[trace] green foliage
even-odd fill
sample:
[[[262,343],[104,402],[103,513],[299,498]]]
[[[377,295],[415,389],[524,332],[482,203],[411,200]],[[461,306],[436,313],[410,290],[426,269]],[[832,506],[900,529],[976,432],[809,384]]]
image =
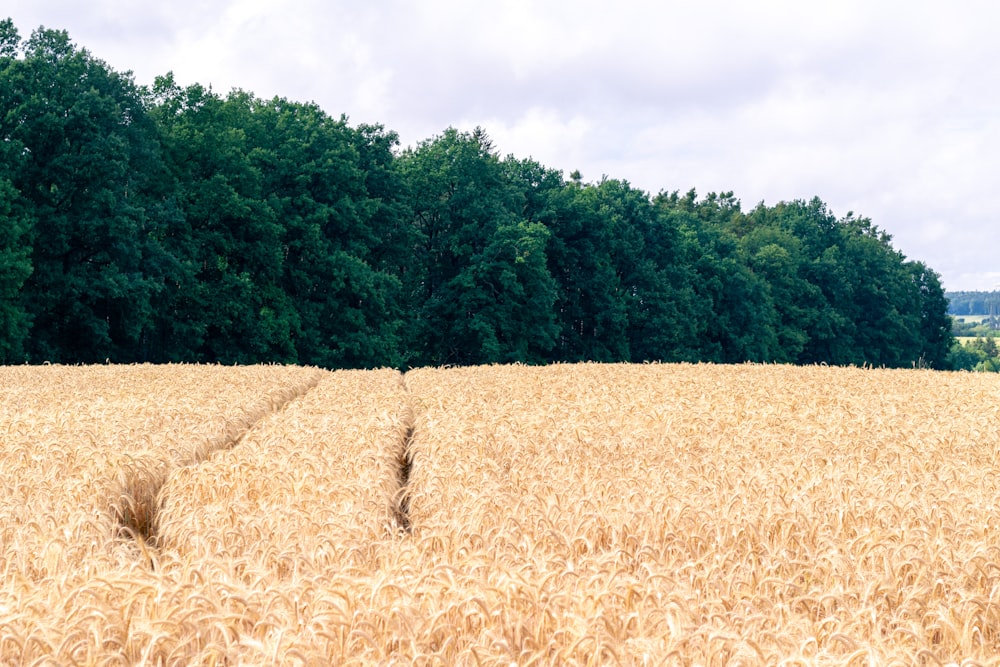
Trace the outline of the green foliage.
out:
[[[989,337],[1000,336],[1000,317],[996,316],[951,316],[951,331],[957,337]]]
[[[403,153],[400,159],[401,172],[407,185],[408,209],[412,211],[415,240],[412,269],[404,274],[410,324],[407,350],[415,364],[464,364],[543,360],[554,343],[557,330],[552,309],[556,293],[544,252],[548,231],[544,226],[521,219],[519,206],[521,195],[507,177],[487,135],[480,129],[463,134],[451,127],[441,135]]]
[[[150,302],[158,286],[143,273],[150,222],[140,189],[155,161],[155,147],[150,145],[149,126],[138,90],[127,77],[120,76],[70,42],[65,32],[39,29],[24,44],[24,59],[5,60],[2,75],[5,114],[1,130],[6,148],[7,193],[19,193],[8,208],[8,219],[32,224],[30,259],[33,270],[20,291],[21,306],[33,324],[24,345],[31,360],[102,361],[106,358],[133,360],[151,316]]]
[[[169,73],[144,90],[73,44],[64,32],[40,29],[23,43],[9,18],[0,26],[0,362],[191,361],[234,363],[281,362],[350,367],[565,361],[746,361],[994,369],[1000,362],[987,346],[954,346],[946,296],[934,271],[894,250],[889,236],[861,216],[835,217],[818,197],[743,210],[733,193],[649,195],[616,178],[587,184],[576,170],[569,178],[530,159],[499,158],[484,130],[448,130],[401,152],[396,134],[377,125],[352,126],[315,106],[235,90],[224,96],[196,84],[181,88]],[[951,308],[977,308],[979,302],[952,297]]]
[[[730,193],[711,194],[700,202],[693,190],[682,197],[675,192],[669,195],[661,194],[656,201],[662,212],[680,231],[684,240],[686,264],[691,267],[691,289],[693,317],[697,327],[694,334],[697,344],[694,351],[699,360],[727,363],[742,361],[774,361],[778,351],[778,341],[774,326],[776,318],[775,308],[766,283],[741,257],[738,237],[734,230],[743,217],[739,203]]]
[[[589,360],[606,362],[627,360],[629,355],[627,336],[627,304],[623,297],[622,274],[617,262],[616,243],[612,217],[605,215],[607,202],[602,202],[599,188],[575,183],[549,191],[546,210],[531,212],[545,223],[551,233],[547,259],[550,273],[557,284],[557,311],[560,332],[554,358],[570,362]]]
[[[297,361],[290,334],[297,323],[286,294],[281,290],[283,229],[273,203],[266,194],[263,172],[253,159],[254,100],[238,90],[225,99],[197,85],[181,91],[168,76],[157,81],[154,93],[162,106],[153,112],[161,125],[163,146],[170,172],[176,184],[174,193],[183,222],[169,250],[185,270],[158,310],[184,323],[184,329],[162,343],[167,358],[230,363],[248,363],[261,358],[284,362]]]
[[[1000,348],[997,344],[995,337],[980,337],[965,343],[955,342],[951,348],[948,360],[951,367],[957,370],[968,370],[980,372],[1000,372]]]
[[[25,281],[30,276],[32,269],[27,238],[31,223],[23,214],[18,212],[20,196],[7,177],[3,175],[0,179],[0,363],[12,363],[24,360],[24,350],[30,322],[27,311],[19,297]]]
[[[951,320],[947,313],[947,301],[938,274],[920,262],[910,262],[906,265],[911,271],[912,285],[916,290],[916,298],[919,305],[920,328],[917,343],[920,348],[920,357],[924,363],[932,368],[943,369],[951,368],[948,359],[949,352],[955,340],[951,328]]]
[[[32,272],[30,252],[34,222],[31,216],[31,207],[27,205],[13,181],[25,163],[24,145],[14,137],[14,130],[9,111],[0,118],[0,214],[0,363],[11,363],[24,360],[26,339],[29,331],[30,317],[20,295],[25,282]],[[14,110],[19,95],[14,86],[19,65],[15,57],[21,41],[11,19],[0,22],[0,109]]]

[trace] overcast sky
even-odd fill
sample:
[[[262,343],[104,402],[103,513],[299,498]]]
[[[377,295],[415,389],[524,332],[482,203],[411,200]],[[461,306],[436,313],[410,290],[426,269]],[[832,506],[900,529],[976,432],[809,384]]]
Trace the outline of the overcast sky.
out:
[[[139,85],[171,70],[180,84],[202,83],[223,94],[234,88],[318,104],[331,115],[348,114],[351,124],[378,122],[399,133],[403,146],[429,138],[452,126],[464,131],[482,125],[501,154],[534,159],[567,175],[578,168],[587,182],[616,177],[654,194],[662,190],[733,191],[747,211],[757,204],[819,196],[839,218],[853,210],[892,235],[895,248],[939,271],[948,290],[1000,289],[1000,225],[995,224],[1000,174],[1000,4],[994,1],[764,0],[745,1],[439,0],[176,0],[151,4],[119,0],[7,0],[3,5],[24,38],[40,25],[67,30],[72,40],[119,71],[132,70]]]

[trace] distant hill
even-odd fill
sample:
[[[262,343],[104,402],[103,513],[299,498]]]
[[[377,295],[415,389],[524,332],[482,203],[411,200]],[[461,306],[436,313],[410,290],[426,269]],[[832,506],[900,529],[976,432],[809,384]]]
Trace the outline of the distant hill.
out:
[[[945,297],[949,302],[948,313],[954,315],[1000,315],[1000,291],[985,292],[981,291],[961,291],[949,292],[945,291]]]

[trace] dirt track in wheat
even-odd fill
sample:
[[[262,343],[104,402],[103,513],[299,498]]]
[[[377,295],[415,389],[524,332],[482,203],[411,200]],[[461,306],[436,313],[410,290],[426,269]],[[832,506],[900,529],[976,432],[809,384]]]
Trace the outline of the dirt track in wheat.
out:
[[[328,372],[309,368],[189,366],[0,367],[0,664],[282,664],[685,665],[1000,664],[1000,380],[994,375],[820,367],[586,364],[580,365]]]

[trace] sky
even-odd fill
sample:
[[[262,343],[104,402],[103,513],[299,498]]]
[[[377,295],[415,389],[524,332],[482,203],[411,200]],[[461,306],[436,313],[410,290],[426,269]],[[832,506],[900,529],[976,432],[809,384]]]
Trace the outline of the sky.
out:
[[[172,71],[179,85],[204,84],[222,95],[237,87],[261,97],[315,103],[335,117],[346,114],[351,124],[378,123],[398,133],[404,147],[435,137],[448,127],[485,130],[502,156],[530,157],[567,175],[578,169],[587,183],[616,177],[653,195],[661,191],[733,192],[744,208],[818,196],[838,218],[852,211],[891,235],[894,248],[939,272],[946,290],[1000,290],[1000,227],[994,219],[1000,170],[1000,4],[993,0],[658,0],[504,0],[177,0],[152,4],[117,0],[5,0],[6,14],[25,38],[39,26],[67,31],[71,39],[119,72],[131,71],[138,85],[151,85],[155,77]]]

